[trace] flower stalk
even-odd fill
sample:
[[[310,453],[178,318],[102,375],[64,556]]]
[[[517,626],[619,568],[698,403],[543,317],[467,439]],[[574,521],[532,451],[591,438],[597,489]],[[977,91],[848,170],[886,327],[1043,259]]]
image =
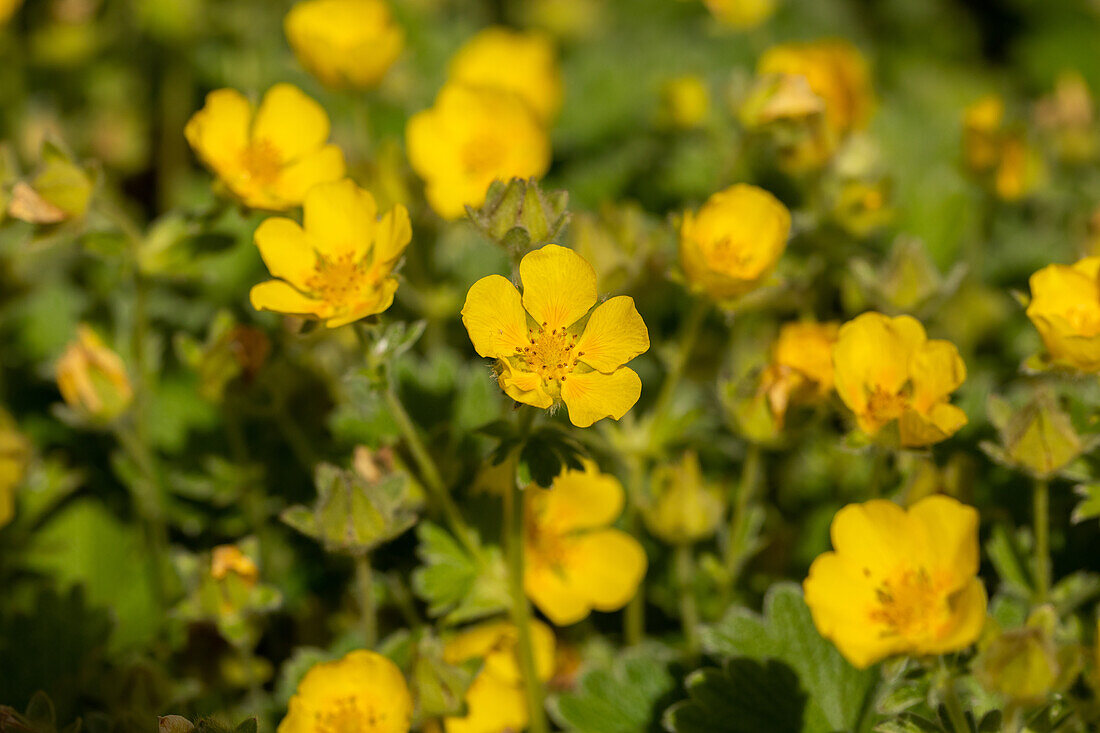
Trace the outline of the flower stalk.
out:
[[[1051,566],[1049,536],[1049,483],[1045,480],[1040,479],[1035,481],[1033,489],[1033,515],[1035,547],[1034,566],[1036,593],[1036,603],[1040,605],[1046,602],[1049,595],[1051,580]]]

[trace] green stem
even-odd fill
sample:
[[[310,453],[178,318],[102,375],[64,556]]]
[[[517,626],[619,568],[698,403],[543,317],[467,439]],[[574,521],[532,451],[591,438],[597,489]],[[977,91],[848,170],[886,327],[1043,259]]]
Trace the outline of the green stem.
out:
[[[971,729],[956,689],[954,676],[948,667],[943,657],[941,655],[940,664],[943,676],[942,690],[943,696],[943,702],[948,714],[954,733],[971,733]]]
[[[651,414],[654,420],[658,421],[665,416],[695,344],[702,324],[708,310],[709,303],[704,298],[696,298],[693,302],[692,306],[685,321],[684,330],[675,355],[660,389]]]
[[[748,539],[745,535],[747,516],[755,497],[756,489],[760,482],[762,464],[760,447],[755,443],[749,443],[746,448],[735,502],[730,522],[730,535],[726,551],[727,593],[731,595],[746,559],[746,546]]]
[[[699,621],[695,595],[693,586],[694,568],[694,561],[691,544],[679,544],[675,550],[675,570],[679,599],[679,605],[682,629],[684,634],[687,656],[689,661],[693,662],[697,659],[699,649],[698,630]]]
[[[868,486],[868,498],[877,498],[881,497],[883,488],[888,470],[888,451],[877,444],[870,447],[871,455],[871,473]]]
[[[503,542],[507,557],[507,570],[512,620],[517,629],[517,663],[522,673],[527,704],[530,712],[530,733],[548,733],[549,729],[543,704],[543,690],[536,671],[531,632],[531,613],[524,586],[524,502],[519,488],[513,480],[504,494],[503,529],[504,533]]]
[[[1035,541],[1035,548],[1034,569],[1036,589],[1036,600],[1038,604],[1044,604],[1048,599],[1051,582],[1051,565],[1049,539],[1049,486],[1046,480],[1036,480],[1033,490],[1033,517]]]
[[[633,536],[637,537],[641,529],[638,513],[644,479],[644,470],[642,458],[636,454],[630,454],[627,461],[629,473],[628,488],[625,517],[627,531]],[[625,643],[629,646],[638,645],[643,639],[645,631],[645,582],[643,577],[639,584],[635,594],[626,607],[623,618]]]
[[[355,555],[356,578],[360,603],[360,615],[361,627],[367,648],[372,648],[376,645],[378,636],[376,607],[372,584],[372,570],[368,552]]]
[[[134,488],[134,498],[135,507],[145,526],[146,545],[151,563],[150,572],[152,589],[159,608],[167,608],[167,592],[164,582],[166,569],[165,564],[168,547],[168,533],[165,521],[159,470],[148,446],[132,428],[121,426],[114,431],[116,436],[126,453],[137,467],[142,479]]]

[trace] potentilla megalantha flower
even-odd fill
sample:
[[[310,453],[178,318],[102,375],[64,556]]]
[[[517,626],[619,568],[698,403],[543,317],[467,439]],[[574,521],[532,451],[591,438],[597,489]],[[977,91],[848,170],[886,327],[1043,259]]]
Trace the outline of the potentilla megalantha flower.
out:
[[[219,89],[207,95],[205,106],[191,117],[185,128],[185,136],[195,152],[233,195],[246,205],[255,208],[282,211],[302,203],[308,190],[318,183],[334,181],[344,177],[345,167],[343,153],[337,146],[327,143],[331,124],[323,108],[293,85],[282,83],[270,88],[255,112],[247,98],[234,89]]]
[[[1084,372],[1100,371],[1100,257],[1087,257],[1070,266],[1057,264],[1049,265],[1033,274],[1029,281],[1032,298],[1025,312],[1040,334],[1052,362],[1057,365]]]
[[[833,550],[816,558],[804,583],[805,597],[818,631],[835,644],[843,656],[856,667],[865,668],[893,654],[928,655],[959,651],[975,642],[985,623],[987,596],[977,572],[979,563],[978,512],[950,497],[935,495],[922,499],[907,510],[885,499],[849,505],[838,511],[830,527]]]
[[[338,660],[314,665],[301,680],[294,695],[290,700],[286,716],[278,726],[277,733],[343,733],[350,730],[359,733],[406,733],[410,730],[413,711],[413,703],[406,681],[398,667],[386,657],[368,650],[355,650]]]
[[[379,84],[404,47],[404,30],[396,23],[386,0],[304,0],[294,5],[284,19],[284,28],[289,43],[302,65],[325,85],[331,87],[369,88]]]
[[[392,303],[398,283],[392,272],[412,236],[407,209],[398,204],[379,219],[374,197],[348,178],[337,182],[320,184],[307,193],[304,205],[304,227],[287,218],[278,217],[266,219],[256,230],[254,240],[271,274],[277,278],[254,286],[249,296],[256,309],[318,318],[333,328],[385,311]]]
[[[608,526],[623,512],[624,489],[614,476],[600,472],[594,463],[586,462],[583,470],[567,470],[558,475],[549,490],[532,485],[525,490],[525,570],[524,583],[528,597],[556,625],[567,625],[582,621],[592,610],[613,611],[624,607],[634,596],[647,568],[646,554],[640,543],[628,533]]]
[[[461,316],[477,354],[497,360],[498,383],[516,401],[545,409],[564,402],[573,425],[587,427],[606,416],[618,420],[638,401],[642,385],[637,373],[623,365],[649,348],[649,333],[630,296],[613,297],[593,309],[597,302],[596,273],[588,262],[571,250],[552,244],[526,254],[519,266],[523,295],[503,276],[493,275],[480,279],[469,290]]]

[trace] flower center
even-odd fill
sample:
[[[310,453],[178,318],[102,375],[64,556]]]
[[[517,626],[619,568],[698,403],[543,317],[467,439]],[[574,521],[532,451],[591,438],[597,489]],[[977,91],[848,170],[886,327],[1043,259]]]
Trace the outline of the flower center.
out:
[[[260,183],[271,183],[276,179],[282,166],[281,156],[273,144],[265,139],[253,140],[240,154],[240,163],[248,179]]]
[[[356,694],[330,700],[323,709],[314,711],[314,733],[369,733],[378,729],[386,719],[386,715],[377,713],[368,705],[364,705]]]
[[[504,157],[504,150],[499,140],[488,135],[477,135],[463,145],[461,157],[463,167],[468,174],[474,174],[497,170],[501,167]]]
[[[877,387],[868,399],[868,411],[875,420],[885,423],[900,418],[909,405],[909,398],[903,394],[887,392]]]
[[[320,299],[332,303],[342,303],[353,299],[374,283],[372,278],[362,263],[354,261],[349,253],[329,260],[319,256],[316,272],[305,282],[309,291]]]
[[[935,637],[949,613],[947,595],[933,582],[925,568],[907,569],[884,581],[875,591],[879,603],[870,613],[871,620],[886,627],[888,635],[894,635],[909,639]]]
[[[729,237],[723,237],[712,244],[707,256],[710,266],[714,269],[740,278],[752,278],[759,274],[758,260],[753,247],[747,247],[741,242]]]
[[[545,380],[565,380],[567,375],[577,366],[579,358],[585,352],[574,352],[577,339],[576,334],[569,334],[564,327],[547,330],[545,322],[541,328],[528,331],[528,346],[516,347],[516,355],[524,361],[528,371],[537,373]]]

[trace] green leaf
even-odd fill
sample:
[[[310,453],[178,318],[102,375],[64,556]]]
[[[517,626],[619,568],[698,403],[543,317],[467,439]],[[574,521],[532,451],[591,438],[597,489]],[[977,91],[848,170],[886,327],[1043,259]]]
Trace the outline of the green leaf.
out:
[[[877,675],[873,670],[858,670],[845,660],[832,644],[818,634],[800,589],[796,585],[785,583],[774,586],[765,597],[763,618],[743,608],[733,608],[721,622],[703,629],[701,636],[704,648],[708,653],[724,657],[745,656],[755,659],[775,659],[786,663],[796,672],[809,697],[805,718],[807,731],[828,731],[857,728]]]
[[[420,541],[417,553],[425,565],[413,571],[412,582],[414,592],[428,603],[428,614],[433,617],[443,617],[444,624],[455,624],[487,616],[507,608],[508,596],[503,559],[498,548],[479,548],[479,557],[473,556],[448,533],[434,524],[424,521],[417,526],[417,534]]]
[[[995,524],[990,539],[986,542],[985,550],[1006,591],[1020,597],[1026,598],[1030,596],[1032,584],[1028,567],[1027,554],[1021,546],[1019,537],[1014,538],[1002,524]]]
[[[659,716],[660,702],[674,691],[675,680],[669,669],[667,655],[656,654],[651,646],[624,652],[609,667],[592,669],[583,674],[574,691],[562,694],[552,702],[551,713],[564,728],[589,733],[637,733],[661,730]]]
[[[710,668],[694,671],[685,681],[691,699],[673,705],[665,714],[664,723],[667,729],[676,733],[712,733],[717,730],[732,733],[756,733],[760,731],[775,733],[798,733],[802,730],[806,704],[806,693],[799,688],[799,679],[789,665],[774,659],[763,661],[745,658],[729,659],[722,670]]]
[[[1074,488],[1074,493],[1081,497],[1081,501],[1075,506],[1071,515],[1071,522],[1075,524],[1100,517],[1100,483],[1080,484]]]

